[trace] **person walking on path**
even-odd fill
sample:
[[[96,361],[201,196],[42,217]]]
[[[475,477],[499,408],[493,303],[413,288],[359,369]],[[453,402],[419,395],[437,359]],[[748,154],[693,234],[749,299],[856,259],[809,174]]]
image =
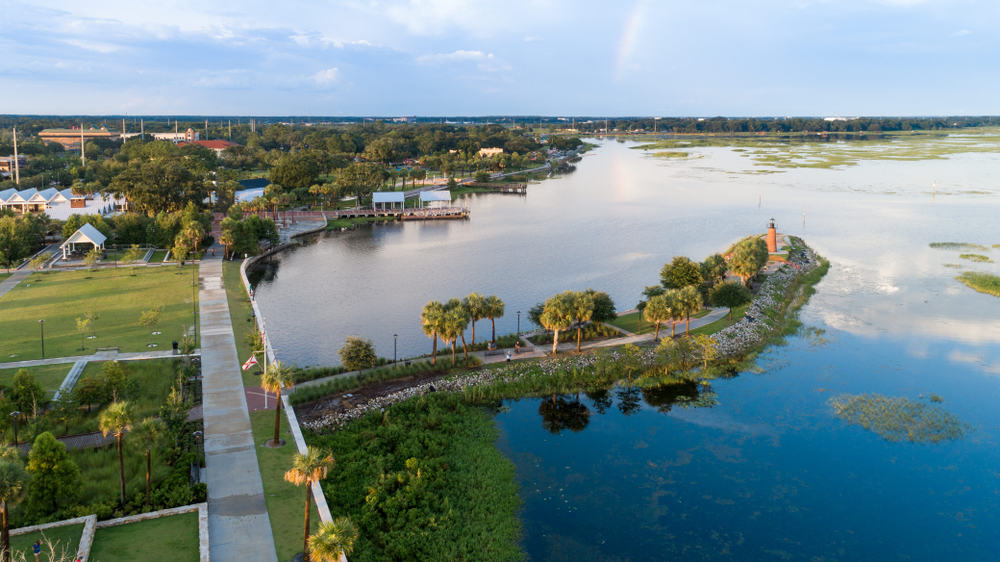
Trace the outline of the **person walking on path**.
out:
[[[31,545],[34,556],[36,562],[39,562],[39,558],[41,550],[41,541],[42,540],[38,539]]]

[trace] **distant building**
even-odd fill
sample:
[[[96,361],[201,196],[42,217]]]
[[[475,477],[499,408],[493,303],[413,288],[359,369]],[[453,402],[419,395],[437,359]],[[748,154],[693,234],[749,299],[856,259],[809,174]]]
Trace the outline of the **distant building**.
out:
[[[123,209],[125,205],[124,201],[98,194],[90,195],[75,194],[69,189],[58,190],[54,188],[39,190],[32,188],[21,190],[11,188],[0,191],[0,210],[7,209],[17,214],[32,213],[45,213],[51,218],[63,220],[74,214],[95,214],[108,215]]]
[[[190,128],[185,131],[181,132],[151,133],[152,138],[155,140],[169,141],[175,143],[194,142],[199,140],[199,133]]]
[[[45,129],[38,133],[39,138],[47,144],[55,142],[60,144],[67,149],[80,146],[81,141],[100,139],[116,140],[120,137],[119,133],[107,129],[103,126],[98,129],[93,127],[82,130],[76,127],[68,129],[63,128]]]
[[[0,156],[0,177],[10,177],[13,175],[14,165],[14,156]],[[18,155],[17,161],[21,167],[26,165],[27,160],[25,155]]]
[[[218,156],[221,156],[223,151],[227,148],[233,146],[240,146],[239,144],[224,140],[197,140],[193,141],[178,143],[178,146],[184,146],[190,144],[195,144],[214,150]]]
[[[489,157],[503,154],[503,148],[497,147],[491,147],[489,148],[482,148],[478,151],[478,155],[482,157]]]

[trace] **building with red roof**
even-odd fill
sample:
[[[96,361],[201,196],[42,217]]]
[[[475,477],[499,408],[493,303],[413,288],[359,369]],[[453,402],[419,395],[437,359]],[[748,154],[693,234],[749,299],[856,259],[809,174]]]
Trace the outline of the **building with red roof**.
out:
[[[237,143],[224,140],[197,140],[190,142],[184,142],[178,143],[178,146],[183,146],[193,144],[202,146],[214,150],[218,156],[221,156],[223,151],[227,148],[233,146],[241,146]]]

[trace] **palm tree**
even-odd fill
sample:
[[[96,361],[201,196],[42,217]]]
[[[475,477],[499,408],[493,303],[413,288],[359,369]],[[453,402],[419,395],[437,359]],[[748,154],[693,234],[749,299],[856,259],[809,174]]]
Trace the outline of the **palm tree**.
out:
[[[552,351],[553,355],[557,354],[558,341],[559,331],[567,329],[572,326],[573,320],[571,314],[571,303],[573,298],[573,294],[570,290],[549,298],[544,304],[543,312],[540,319],[542,323],[543,327],[554,332],[553,345]]]
[[[667,295],[663,294],[651,297],[643,311],[643,316],[646,321],[655,324],[655,328],[654,341],[659,341],[658,335],[662,323],[670,319],[674,313],[669,306],[671,304]]]
[[[145,476],[146,490],[146,504],[151,505],[150,491],[151,471],[151,452],[161,442],[166,431],[166,426],[162,420],[155,418],[146,418],[136,425],[132,432],[130,442],[137,443],[145,455],[146,463],[146,472]]]
[[[667,305],[670,311],[671,329],[671,337],[672,339],[676,337],[675,328],[676,330],[676,323],[683,319],[684,317],[683,307],[680,298],[680,291],[677,289],[672,289],[663,294],[665,295],[667,301]]]
[[[332,455],[321,450],[314,446],[309,446],[305,454],[294,454],[292,468],[285,473],[284,479],[297,486],[306,485],[306,499],[304,521],[303,561],[307,562],[309,558],[309,536],[312,484],[326,478],[329,469],[334,465],[334,459]]]
[[[99,427],[103,435],[114,434],[119,458],[120,478],[121,506],[125,504],[125,483],[122,445],[124,434],[130,429],[133,422],[133,410],[127,401],[114,402],[99,414]]]
[[[688,286],[679,290],[678,297],[680,307],[685,316],[686,322],[686,333],[690,335],[690,317],[692,313],[697,313],[702,307],[702,297],[697,287],[693,286]]]
[[[445,306],[448,313],[449,321],[454,323],[454,328],[458,335],[461,339],[463,344],[463,352],[467,363],[468,361],[468,348],[464,336],[464,332],[470,322],[470,315],[468,310],[460,299],[450,299]]]
[[[234,234],[229,230],[224,230],[220,235],[218,242],[224,246],[224,258],[228,259],[230,253],[230,249],[236,242]]]
[[[593,314],[594,310],[594,301],[591,294],[584,292],[574,292],[570,305],[570,315],[577,326],[577,352],[581,351],[582,329],[583,323],[589,321]]]
[[[494,295],[485,298],[485,312],[484,317],[490,319],[492,332],[492,341],[495,345],[496,340],[495,331],[495,319],[498,318],[503,317],[505,306],[503,301],[499,297]]]
[[[272,447],[276,447],[281,446],[279,435],[280,423],[281,393],[283,389],[291,389],[294,385],[294,380],[291,369],[284,366],[276,360],[261,378],[261,384],[265,392],[276,393],[274,434],[273,439],[269,444]]]
[[[473,292],[463,299],[463,303],[469,314],[471,321],[471,345],[475,347],[475,326],[477,321],[485,317],[486,311],[486,299],[477,293]]]
[[[3,447],[0,451],[0,548],[4,562],[11,562],[11,554],[8,517],[10,508],[22,499],[29,477],[29,475],[23,466],[17,450],[11,447]]]
[[[309,545],[312,558],[314,562],[339,562],[342,557],[352,553],[354,544],[358,537],[357,527],[346,517],[339,517],[331,522],[321,524],[317,532],[309,538]]]
[[[436,365],[436,358],[437,344],[444,318],[444,307],[439,301],[431,301],[424,306],[421,314],[422,328],[424,333],[431,338],[433,343],[432,352],[432,365]]]

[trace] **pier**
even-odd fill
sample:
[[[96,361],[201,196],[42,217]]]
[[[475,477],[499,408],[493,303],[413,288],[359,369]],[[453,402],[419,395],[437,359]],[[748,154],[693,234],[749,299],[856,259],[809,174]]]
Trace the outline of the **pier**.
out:
[[[327,217],[331,219],[374,217],[392,217],[402,220],[426,220],[449,219],[468,219],[471,211],[465,207],[448,206],[450,207],[394,208],[376,209],[364,208],[346,209],[326,212]]]
[[[468,187],[483,190],[489,190],[497,193],[526,194],[527,190],[527,183],[489,183],[471,182],[464,185]]]

